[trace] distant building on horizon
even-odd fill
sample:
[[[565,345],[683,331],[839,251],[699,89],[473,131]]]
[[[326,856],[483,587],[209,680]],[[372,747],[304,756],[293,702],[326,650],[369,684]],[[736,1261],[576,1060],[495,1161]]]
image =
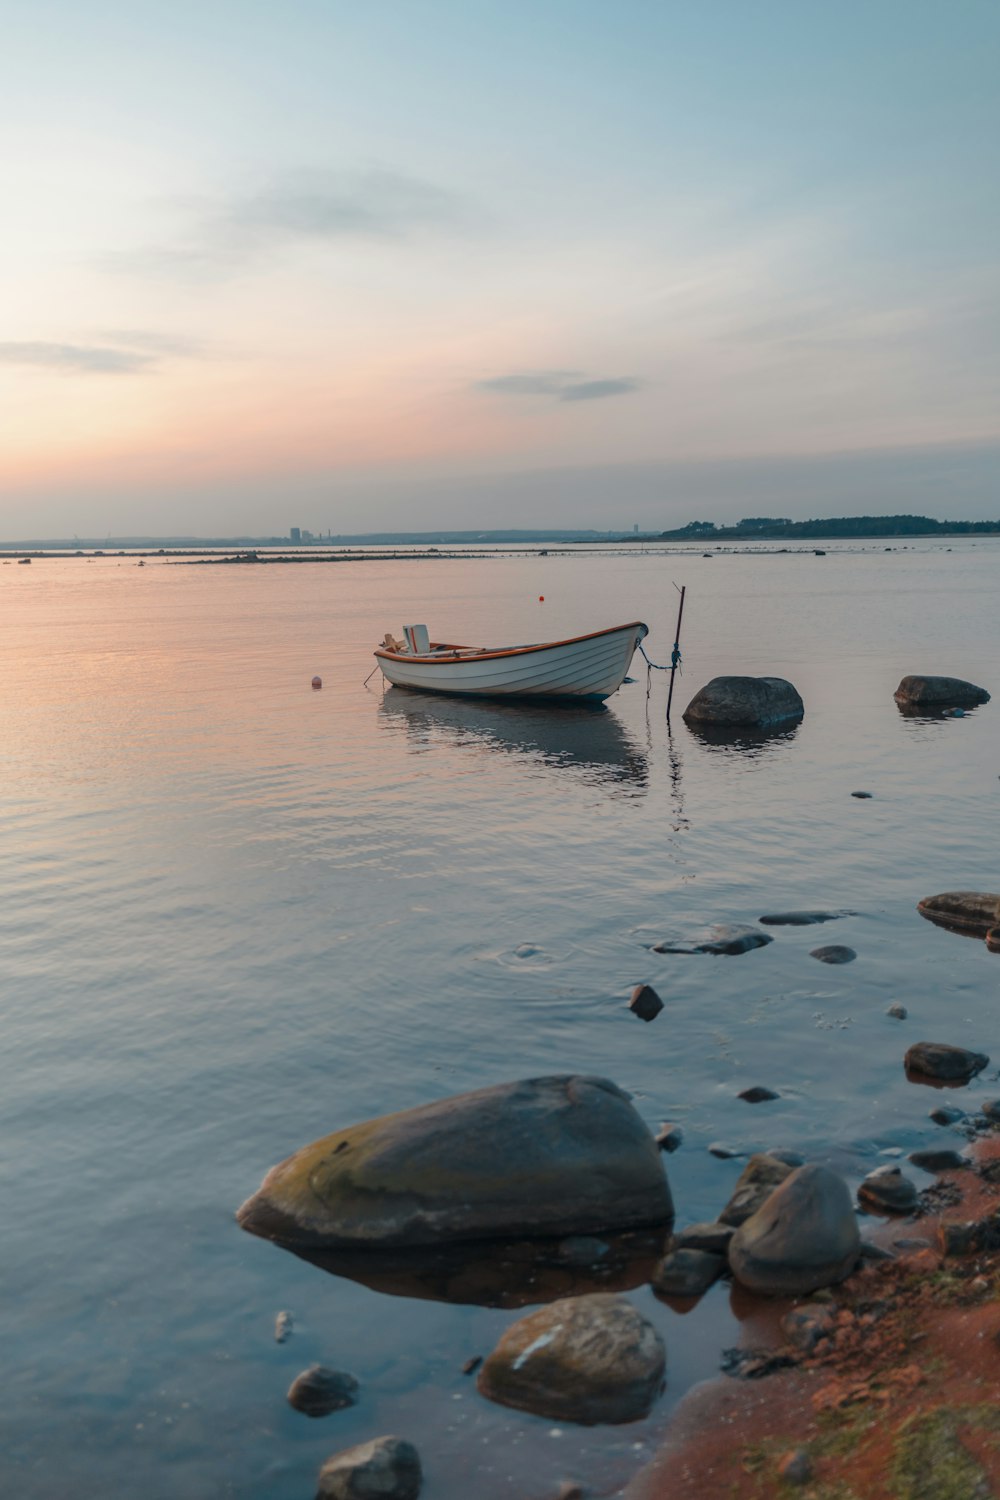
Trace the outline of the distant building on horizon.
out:
[[[299,544],[301,540],[301,532],[299,527],[291,527],[289,535],[290,537],[290,542],[295,545]]]

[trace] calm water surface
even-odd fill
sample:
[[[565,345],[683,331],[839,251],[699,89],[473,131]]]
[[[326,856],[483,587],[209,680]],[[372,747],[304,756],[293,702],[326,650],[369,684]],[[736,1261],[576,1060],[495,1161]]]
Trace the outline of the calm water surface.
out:
[[[488,1349],[513,1312],[389,1294],[324,1272],[237,1230],[231,1214],[271,1164],[310,1139],[355,1120],[506,1078],[575,1070],[606,1073],[632,1092],[648,1123],[681,1121],[687,1138],[668,1166],[680,1222],[715,1217],[741,1167],[705,1149],[795,1146],[857,1178],[887,1149],[937,1138],[927,1091],[904,1082],[901,1053],[920,1037],[970,1045],[1000,1057],[999,957],[921,921],[914,903],[936,889],[999,889],[1000,701],[958,720],[907,721],[891,700],[898,678],[911,670],[965,675],[1000,693],[996,656],[999,544],[953,542],[886,551],[830,547],[827,555],[563,557],[226,568],[61,559],[0,568],[2,1059],[7,1324],[2,1488],[24,1500],[142,1495],[145,1500],[288,1500],[312,1494],[317,1466],[333,1449],[388,1431],[419,1442],[431,1500],[543,1495],[569,1473],[609,1492],[649,1454],[672,1402],[716,1369],[720,1344],[735,1340],[724,1286],[684,1316],[639,1289],[629,1294],[667,1338],[669,1391],[651,1420],[591,1434],[489,1406],[459,1367]],[[598,713],[480,706],[363,686],[375,639],[420,619],[440,638],[499,643],[564,636],[639,616],[651,624],[650,655],[668,658],[679,580],[689,585],[680,704],[720,671],[788,675],[808,705],[802,726],[765,742],[719,747],[664,724],[665,678],[638,678]],[[654,956],[644,944],[789,906],[845,908],[856,914],[822,928],[778,929],[770,947],[736,958]],[[351,1370],[364,1389],[355,1409],[313,1423],[285,1405],[289,1380],[313,1360]],[[634,983],[654,983],[667,1007],[650,1027],[624,1009]],[[808,957],[817,942],[850,943],[858,961],[832,969]],[[750,1108],[734,1096],[756,1082],[779,1090],[778,1102]],[[290,1341],[275,1344],[273,1318],[287,1308],[296,1322]],[[884,1015],[897,998],[911,1011],[903,1025]]]

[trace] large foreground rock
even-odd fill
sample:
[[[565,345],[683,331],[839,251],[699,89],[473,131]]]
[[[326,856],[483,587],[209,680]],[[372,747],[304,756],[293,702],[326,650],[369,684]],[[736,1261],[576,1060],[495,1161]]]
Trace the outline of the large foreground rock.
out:
[[[587,1424],[628,1422],[646,1416],[662,1387],[665,1367],[665,1348],[656,1330],[623,1297],[597,1294],[584,1297],[563,1299],[525,1317],[509,1328],[480,1370],[477,1384],[482,1394],[499,1403],[553,1419]]]
[[[964,891],[942,893],[925,898],[918,903],[918,911],[930,921],[953,930],[975,936],[986,937],[990,930],[1000,924],[1000,894]]]
[[[320,1470],[316,1500],[417,1500],[422,1481],[421,1465],[416,1448],[410,1442],[391,1436],[384,1436],[331,1455]]]
[[[713,679],[695,695],[683,713],[685,721],[699,725],[764,727],[800,719],[804,713],[804,703],[795,688],[784,679],[768,677],[719,676]]]
[[[665,1222],[673,1217],[671,1198],[657,1144],[625,1094],[607,1079],[566,1074],[497,1085],[349,1127],[306,1146],[268,1173],[259,1191],[238,1209],[241,1227],[289,1246],[307,1248],[396,1247],[512,1237],[582,1234]]]
[[[903,678],[894,694],[895,701],[903,708],[936,708],[956,706],[973,706],[991,701],[988,691],[972,683],[951,677],[911,675]]]
[[[735,1278],[750,1291],[766,1295],[800,1295],[844,1280],[856,1263],[860,1247],[860,1237],[850,1193],[843,1179],[823,1165],[808,1165],[797,1169],[773,1192],[760,1210],[738,1228],[729,1246],[729,1262]]]

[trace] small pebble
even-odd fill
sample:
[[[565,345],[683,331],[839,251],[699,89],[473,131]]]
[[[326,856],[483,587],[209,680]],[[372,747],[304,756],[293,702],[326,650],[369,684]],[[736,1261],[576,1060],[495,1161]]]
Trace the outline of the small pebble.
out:
[[[291,1313],[282,1310],[275,1319],[274,1336],[277,1343],[284,1343],[290,1336],[293,1330],[293,1319]]]
[[[461,1373],[466,1376],[474,1373],[482,1362],[482,1356],[478,1355],[467,1359],[461,1368]]]
[[[708,1147],[709,1153],[720,1159],[731,1159],[736,1157],[739,1153],[722,1142],[713,1142]]]
[[[909,1160],[913,1165],[926,1171],[934,1173],[969,1167],[970,1163],[956,1151],[947,1149],[926,1149],[910,1153]]]
[[[628,1003],[630,1010],[645,1022],[651,1022],[664,1008],[662,1000],[651,986],[644,984],[635,987]]]
[[[898,1001],[889,1006],[886,1012],[887,1016],[900,1020],[905,1020],[908,1016],[907,1008]]]
[[[852,792],[851,795],[853,798],[865,800],[872,798],[873,794],[867,791],[857,790]]]
[[[357,1404],[359,1389],[358,1383],[351,1375],[318,1365],[314,1365],[296,1377],[287,1394],[288,1403],[295,1409],[310,1417],[321,1417]]]
[[[660,1149],[669,1153],[675,1152],[683,1142],[684,1132],[680,1125],[667,1122],[663,1124],[655,1139]]]
[[[781,1096],[774,1091],[764,1086],[752,1086],[740,1092],[738,1098],[752,1104],[776,1100]]]
[[[813,1477],[813,1463],[806,1449],[797,1449],[785,1455],[778,1464],[778,1472],[781,1479],[787,1484],[798,1485],[806,1484]]]

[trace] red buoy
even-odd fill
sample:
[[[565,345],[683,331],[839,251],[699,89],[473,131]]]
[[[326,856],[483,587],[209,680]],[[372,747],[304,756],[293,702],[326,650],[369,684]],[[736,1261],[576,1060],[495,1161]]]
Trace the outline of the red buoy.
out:
[[[311,685],[313,689],[320,689],[322,686],[322,679],[318,676],[314,676],[311,681]]]
[[[544,596],[539,596],[539,602],[544,602]]]

